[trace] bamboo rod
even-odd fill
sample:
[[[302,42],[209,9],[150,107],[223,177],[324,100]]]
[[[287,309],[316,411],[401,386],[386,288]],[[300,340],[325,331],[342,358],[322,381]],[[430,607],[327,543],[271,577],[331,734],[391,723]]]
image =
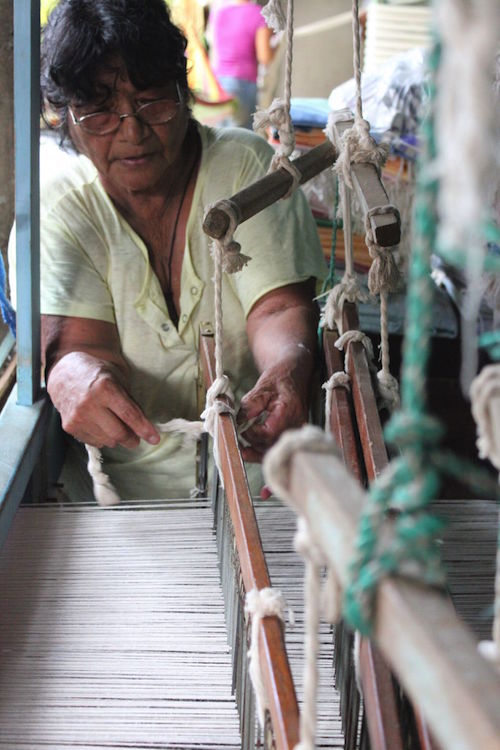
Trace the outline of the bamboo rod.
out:
[[[276,171],[267,175],[228,199],[237,217],[237,224],[242,223],[285,196],[291,187],[293,182],[291,174],[282,167]],[[329,140],[312,149],[293,161],[294,166],[301,172],[300,184],[304,183],[327,168],[333,165],[337,157],[337,152],[333,144]],[[229,225],[229,219],[219,202],[209,209],[204,219],[203,228],[206,234],[215,239],[219,239],[225,235]]]

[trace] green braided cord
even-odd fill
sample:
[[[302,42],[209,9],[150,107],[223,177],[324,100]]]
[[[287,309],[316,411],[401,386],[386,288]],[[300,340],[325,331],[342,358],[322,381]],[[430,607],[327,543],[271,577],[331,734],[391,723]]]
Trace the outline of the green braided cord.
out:
[[[376,587],[381,578],[397,573],[406,562],[417,566],[419,580],[435,585],[444,586],[445,578],[435,537],[441,526],[438,520],[429,515],[426,508],[439,492],[440,474],[428,457],[436,452],[443,433],[440,423],[426,414],[426,379],[432,324],[433,284],[430,273],[430,256],[435,245],[438,184],[430,168],[436,156],[433,123],[433,114],[436,92],[434,80],[430,84],[430,117],[422,124],[423,164],[419,164],[415,203],[415,230],[409,278],[401,389],[402,410],[392,417],[386,428],[386,438],[401,449],[402,455],[393,461],[371,487],[366,508],[360,522],[355,556],[350,571],[350,582],[344,597],[344,617],[352,627],[367,635],[371,634]],[[387,521],[388,509],[398,510],[393,526],[392,538],[384,550],[379,549],[380,529]],[[440,48],[436,43],[430,58],[431,72],[435,73],[439,64]]]
[[[495,330],[486,332],[480,335],[479,340],[479,347],[486,349],[491,359],[495,361],[500,361],[500,330]]]

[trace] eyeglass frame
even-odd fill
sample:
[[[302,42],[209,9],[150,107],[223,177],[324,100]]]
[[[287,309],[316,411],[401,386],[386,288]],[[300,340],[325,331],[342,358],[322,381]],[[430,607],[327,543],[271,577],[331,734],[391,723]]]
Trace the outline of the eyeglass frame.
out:
[[[118,131],[124,119],[131,117],[136,117],[144,125],[151,127],[155,126],[148,123],[141,119],[140,114],[141,110],[159,101],[173,101],[177,106],[176,111],[166,120],[160,123],[155,123],[155,125],[161,125],[171,121],[178,114],[178,109],[183,102],[183,98],[180,87],[178,82],[176,82],[176,87],[178,99],[177,102],[167,97],[160,97],[151,101],[141,105],[135,112],[127,113],[120,113],[113,110],[101,110],[77,117],[70,106],[67,107],[72,119],[72,123],[76,126],[80,126],[85,120],[100,114],[113,114],[118,115],[119,119],[117,126],[112,130],[100,133],[82,130],[89,135],[102,136],[114,134]]]

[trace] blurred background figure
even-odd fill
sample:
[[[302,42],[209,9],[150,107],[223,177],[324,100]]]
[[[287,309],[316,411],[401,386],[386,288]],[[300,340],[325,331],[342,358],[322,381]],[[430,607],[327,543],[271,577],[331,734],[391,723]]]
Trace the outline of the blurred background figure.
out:
[[[219,3],[212,7],[209,18],[208,30],[211,47],[211,57],[212,67],[223,90],[235,99],[238,105],[234,114],[222,124],[252,128],[252,115],[255,111],[257,102],[257,81],[259,65],[268,65],[273,58],[274,50],[271,41],[273,33],[267,26],[261,12],[261,7],[250,0],[229,0],[229,2]]]

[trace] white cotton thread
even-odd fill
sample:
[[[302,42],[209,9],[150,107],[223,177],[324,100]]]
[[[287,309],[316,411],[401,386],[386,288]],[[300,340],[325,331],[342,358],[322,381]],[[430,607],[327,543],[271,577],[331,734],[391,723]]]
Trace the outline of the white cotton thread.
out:
[[[263,731],[265,724],[265,711],[267,707],[266,693],[261,670],[259,652],[260,630],[262,619],[269,616],[277,616],[284,624],[285,614],[285,602],[281,591],[268,587],[260,590],[254,588],[246,594],[245,603],[245,613],[251,617],[251,633],[250,646],[248,651],[249,667],[249,672],[256,699],[256,712],[260,727]]]
[[[92,480],[94,497],[100,506],[105,507],[116,505],[120,503],[120,497],[108,476],[102,469],[102,455],[100,449],[85,443],[85,445],[88,455],[87,469]]]
[[[344,302],[349,302],[353,303],[357,301],[366,302],[369,300],[369,293],[361,287],[356,275],[349,275],[346,273],[340,282],[333,287],[328,296],[321,317],[320,324],[331,330],[343,331],[343,324],[342,315]]]
[[[473,381],[470,389],[471,409],[477,428],[477,446],[480,458],[488,458],[498,471],[500,470],[500,364],[491,364],[483,368],[480,373]]]
[[[369,365],[373,366],[373,360],[374,356],[372,343],[368,336],[360,331],[356,330],[350,330],[341,335],[334,344],[337,349],[345,351],[345,371],[349,373],[350,365],[350,344],[354,342],[361,343],[366,352]]]
[[[331,415],[333,392],[335,388],[342,387],[350,391],[350,378],[348,374],[344,372],[335,372],[330,377],[322,386],[322,389],[326,391],[325,400],[325,431],[329,434],[331,434]]]
[[[276,128],[279,135],[279,146],[270,164],[269,172],[273,172],[280,168],[284,168],[292,175],[292,184],[283,199],[288,198],[297,188],[300,183],[301,175],[299,171],[289,159],[295,147],[295,136],[290,113],[291,95],[291,85],[293,54],[293,27],[294,5],[293,0],[287,0],[286,18],[284,18],[284,4],[279,2],[269,3],[262,12],[264,16],[275,31],[286,28],[286,55],[283,98],[275,98],[267,110],[259,110],[254,114],[253,127],[255,131],[270,127]]]

